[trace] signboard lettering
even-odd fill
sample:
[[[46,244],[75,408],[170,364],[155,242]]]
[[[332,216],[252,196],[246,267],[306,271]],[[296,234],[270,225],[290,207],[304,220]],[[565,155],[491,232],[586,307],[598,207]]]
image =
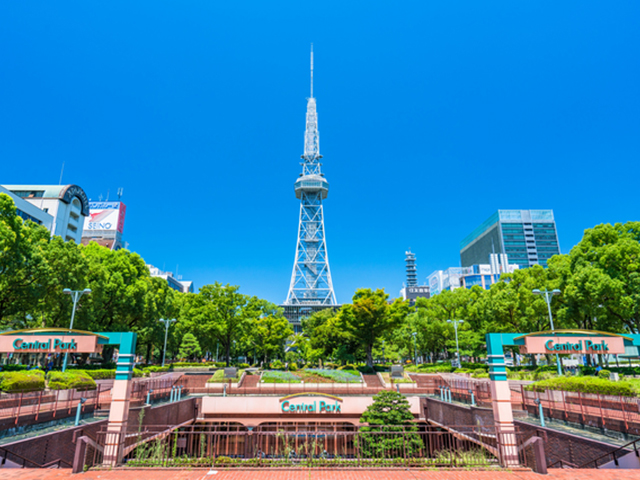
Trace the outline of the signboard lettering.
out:
[[[281,412],[286,413],[341,413],[341,405],[336,401],[332,403],[328,403],[324,401],[309,403],[294,404],[287,401],[281,402]]]

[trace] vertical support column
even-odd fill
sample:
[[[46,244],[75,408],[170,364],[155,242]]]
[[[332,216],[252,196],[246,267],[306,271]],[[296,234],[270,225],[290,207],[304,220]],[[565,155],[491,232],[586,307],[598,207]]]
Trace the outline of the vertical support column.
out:
[[[500,334],[487,334],[486,338],[493,412],[497,438],[500,454],[500,461],[503,467],[510,467],[519,465],[515,431],[511,401],[511,394],[506,374],[506,368],[503,350],[502,338]]]
[[[104,449],[104,465],[115,466],[122,461],[124,443],[126,434],[130,400],[132,388],[132,375],[135,359],[136,333],[120,333],[118,334],[109,334],[110,337],[120,337],[118,338],[110,338],[111,343],[118,343],[120,347],[116,371],[116,377],[114,382]]]

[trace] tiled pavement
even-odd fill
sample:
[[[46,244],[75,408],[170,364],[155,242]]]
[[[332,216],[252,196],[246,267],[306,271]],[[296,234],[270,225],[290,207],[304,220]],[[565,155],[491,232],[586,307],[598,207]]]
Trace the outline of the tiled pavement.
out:
[[[68,478],[78,480],[250,480],[412,480],[592,480],[637,480],[640,476],[638,470],[551,470],[549,475],[543,476],[530,472],[521,471],[511,472],[481,471],[440,471],[406,470],[284,470],[277,471],[251,470],[190,470],[134,470],[92,471],[72,476],[70,470],[3,469],[0,478],[4,480],[59,480]]]

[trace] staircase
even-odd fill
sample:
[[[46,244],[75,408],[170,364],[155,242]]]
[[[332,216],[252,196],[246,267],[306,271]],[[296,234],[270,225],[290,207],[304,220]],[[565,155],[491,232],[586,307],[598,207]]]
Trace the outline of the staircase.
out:
[[[384,387],[380,380],[376,374],[372,374],[366,375],[362,374],[363,378],[368,388],[378,388],[383,389]]]

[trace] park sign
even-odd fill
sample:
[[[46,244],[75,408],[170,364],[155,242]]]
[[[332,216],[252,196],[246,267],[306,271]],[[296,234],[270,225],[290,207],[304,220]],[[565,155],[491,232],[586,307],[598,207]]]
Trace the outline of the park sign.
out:
[[[284,397],[279,400],[282,413],[342,413],[341,408],[342,399],[336,396],[319,393],[306,393],[302,394],[295,394]],[[297,403],[293,400],[297,397],[309,397],[318,396],[324,397],[329,401],[321,400],[316,400]]]
[[[100,338],[107,338],[100,335],[89,332],[75,330],[61,329],[34,329],[30,330],[19,330],[0,333],[0,352],[7,353],[101,353],[103,345],[99,341]]]
[[[625,340],[632,340],[622,335],[603,332],[597,332],[574,330],[558,330],[554,332],[540,332],[524,335],[516,340],[524,340],[524,345],[520,344],[520,353],[525,354],[625,354]]]

